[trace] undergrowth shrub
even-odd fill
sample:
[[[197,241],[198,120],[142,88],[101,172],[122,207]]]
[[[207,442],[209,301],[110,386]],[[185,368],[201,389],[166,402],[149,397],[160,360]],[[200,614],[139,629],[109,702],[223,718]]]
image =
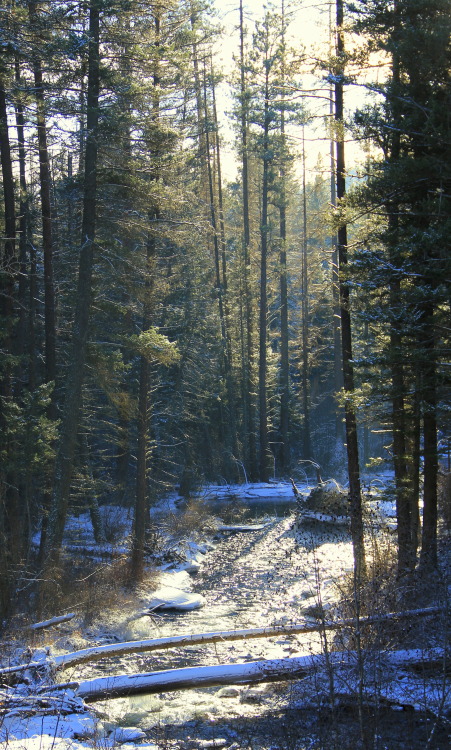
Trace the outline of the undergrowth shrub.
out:
[[[50,617],[63,612],[74,610],[82,616],[85,625],[90,624],[105,611],[121,606],[121,601],[125,605],[129,597],[128,585],[129,581],[129,570],[128,561],[125,556],[119,556],[115,559],[100,562],[79,557],[63,561],[58,568],[53,570],[45,582],[41,582],[39,593],[40,601],[40,613],[42,617]],[[153,574],[151,570],[148,574],[151,578]]]
[[[365,577],[356,583],[353,572],[345,576],[336,584],[338,596],[338,601],[336,613],[340,619],[352,619],[381,615],[397,611],[399,607],[399,584],[397,580],[397,558],[395,542],[389,533],[383,533],[371,538],[371,545],[367,552],[367,568]],[[362,630],[362,636],[361,647],[373,646],[376,640],[379,647],[391,645],[396,637],[397,624],[384,622],[382,626],[378,624],[366,626]],[[353,635],[354,628],[345,629],[335,636],[335,647],[342,649],[353,645],[354,639]]]
[[[216,527],[216,523],[205,500],[196,498],[188,500],[182,512],[166,515],[162,521],[165,532],[175,539],[184,539],[198,532],[213,532]]]

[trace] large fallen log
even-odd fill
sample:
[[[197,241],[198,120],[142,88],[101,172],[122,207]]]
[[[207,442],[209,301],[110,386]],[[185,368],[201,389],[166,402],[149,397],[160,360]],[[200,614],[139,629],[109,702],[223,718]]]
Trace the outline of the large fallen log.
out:
[[[77,615],[74,613],[69,613],[64,615],[59,616],[27,626],[27,628],[34,631],[46,628],[65,622],[69,621]]]
[[[356,621],[351,619],[332,622],[316,623],[301,623],[294,625],[280,625],[251,629],[242,629],[230,631],[219,631],[126,642],[96,646],[57,656],[52,659],[52,668],[59,671],[83,663],[97,661],[104,658],[111,658],[130,653],[136,653],[212,643],[258,638],[267,638],[279,635],[306,634],[319,631],[324,629],[333,630],[356,626]],[[358,623],[359,627],[375,625],[400,619],[407,619],[415,617],[433,616],[443,611],[440,607],[427,608],[364,618],[360,618]],[[0,670],[0,677],[6,678],[10,674],[27,669],[43,669],[43,662],[30,662],[24,664],[6,668]]]
[[[267,638],[280,635],[307,634],[325,629],[334,630],[356,626],[356,621],[351,619],[332,622],[318,623],[301,623],[294,625],[280,625],[250,629],[239,629],[231,631],[217,631],[119,643],[93,647],[55,657],[53,661],[55,667],[58,671],[81,663],[119,656],[129,653],[136,653],[212,643],[259,638]],[[397,613],[359,618],[359,626],[368,626],[395,620],[421,616],[433,616],[442,611],[440,607],[433,607]]]
[[[146,673],[119,675],[92,679],[80,683],[75,695],[86,701],[91,702],[138,694],[148,694],[214,686],[291,680],[305,677],[314,670],[335,667],[354,670],[358,674],[360,668],[357,654],[353,651],[329,653],[326,658],[324,654],[312,655],[234,664],[224,664],[213,666],[190,667]],[[383,653],[363,652],[361,656],[363,662],[376,659],[379,665],[383,664],[397,668],[409,668],[417,666],[443,666],[444,653],[443,649],[432,649],[427,652],[415,649],[410,651],[391,652]]]
[[[80,683],[76,694],[86,702],[91,702],[136,694],[148,694],[193,688],[237,684],[247,684],[268,681],[287,680],[305,676],[311,666],[312,656],[305,657],[234,664],[224,664],[213,666],[191,667],[138,674],[129,674],[92,679]]]

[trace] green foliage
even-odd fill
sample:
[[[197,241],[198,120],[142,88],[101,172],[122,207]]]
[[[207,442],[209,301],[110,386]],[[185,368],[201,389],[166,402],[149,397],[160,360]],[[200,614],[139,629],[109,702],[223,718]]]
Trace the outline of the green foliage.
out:
[[[24,393],[21,404],[12,399],[3,399],[3,415],[5,427],[0,444],[0,462],[6,471],[23,471],[25,466],[28,470],[38,470],[43,476],[54,456],[54,447],[58,429],[58,422],[48,418],[47,411],[51,400],[54,383],[45,383],[35,388],[32,392],[28,391]]]
[[[160,334],[154,326],[136,335],[129,337],[129,344],[141,355],[151,362],[155,362],[167,366],[177,363],[180,359],[180,354],[176,343],[170,341],[167,336]]]

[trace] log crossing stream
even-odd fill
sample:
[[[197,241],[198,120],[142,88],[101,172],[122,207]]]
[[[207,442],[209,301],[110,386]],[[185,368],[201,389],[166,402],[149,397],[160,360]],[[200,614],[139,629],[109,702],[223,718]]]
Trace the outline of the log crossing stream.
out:
[[[237,533],[223,532],[206,555],[200,570],[191,579],[193,592],[201,594],[206,602],[203,608],[182,613],[156,612],[128,624],[128,631],[119,633],[120,639],[159,638],[192,633],[297,624],[322,601],[323,607],[336,597],[335,583],[344,571],[352,568],[352,549],[347,530],[317,525],[307,526],[295,535],[292,528],[294,516],[268,517],[268,507],[277,508],[266,504],[254,512],[253,522],[266,521],[264,528]],[[262,685],[257,687],[207,688],[171,693],[121,698],[98,704],[111,721],[122,727],[137,726],[151,736],[163,732],[166,737],[185,738],[190,731],[205,741],[217,734],[223,721],[229,728],[222,731],[227,733],[237,717],[253,719],[261,712],[263,702],[273,698],[275,687]],[[239,663],[317,653],[322,649],[317,633],[297,635],[283,633],[270,638],[215,643],[133,655],[77,666],[77,680],[116,674],[135,673],[194,666]],[[104,642],[118,640],[114,630],[104,635]],[[260,511],[264,518],[254,515]]]

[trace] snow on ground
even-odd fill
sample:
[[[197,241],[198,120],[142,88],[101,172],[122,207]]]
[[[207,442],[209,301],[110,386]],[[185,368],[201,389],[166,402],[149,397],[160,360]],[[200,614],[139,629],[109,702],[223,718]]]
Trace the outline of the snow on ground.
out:
[[[157,590],[143,589],[133,608],[109,613],[103,624],[103,642],[153,637],[184,632],[204,632],[300,621],[308,605],[320,601],[327,608],[336,596],[335,584],[338,575],[352,568],[352,551],[347,531],[333,529],[320,534],[307,528],[299,531],[295,542],[289,519],[262,525],[249,534],[243,533],[232,538],[224,529],[218,542],[222,561],[209,554],[212,548],[211,540],[204,536],[183,545],[182,563],[163,565]],[[119,699],[103,704],[108,713],[108,721],[98,721],[92,710],[63,716],[31,716],[25,721],[17,715],[4,718],[0,728],[0,740],[11,750],[79,750],[99,744],[103,747],[129,742],[142,748],[154,748],[143,741],[146,736],[138,725],[153,716],[157,722],[184,722],[193,717],[212,717],[229,712],[233,715],[240,705],[258,703],[256,696],[270,693],[272,688],[243,688],[237,687],[204,692],[196,691],[159,696],[138,696],[132,699]],[[187,649],[178,655],[178,664],[207,663],[268,659],[319,652],[321,648],[320,637],[282,636],[265,640],[237,644],[226,643],[199,649]],[[294,500],[291,486],[287,483],[272,483],[268,485],[207,486],[201,496],[226,501],[232,497],[242,501],[274,502]],[[93,543],[89,515],[83,514],[68,523],[68,540],[71,545]],[[164,668],[173,656],[158,651],[158,657],[142,657],[124,671],[146,671]],[[131,519],[125,510],[109,507],[101,510],[125,538],[130,531]],[[80,671],[80,678],[108,673],[113,667],[102,665]],[[176,513],[178,498],[173,496],[161,502],[155,513],[165,510]],[[85,634],[102,643],[102,623]],[[128,548],[121,537],[102,552]],[[183,614],[173,615],[160,610],[180,609]],[[310,489],[306,486],[298,488],[306,495]],[[116,669],[125,667],[120,659]],[[81,647],[89,642],[82,638]]]

